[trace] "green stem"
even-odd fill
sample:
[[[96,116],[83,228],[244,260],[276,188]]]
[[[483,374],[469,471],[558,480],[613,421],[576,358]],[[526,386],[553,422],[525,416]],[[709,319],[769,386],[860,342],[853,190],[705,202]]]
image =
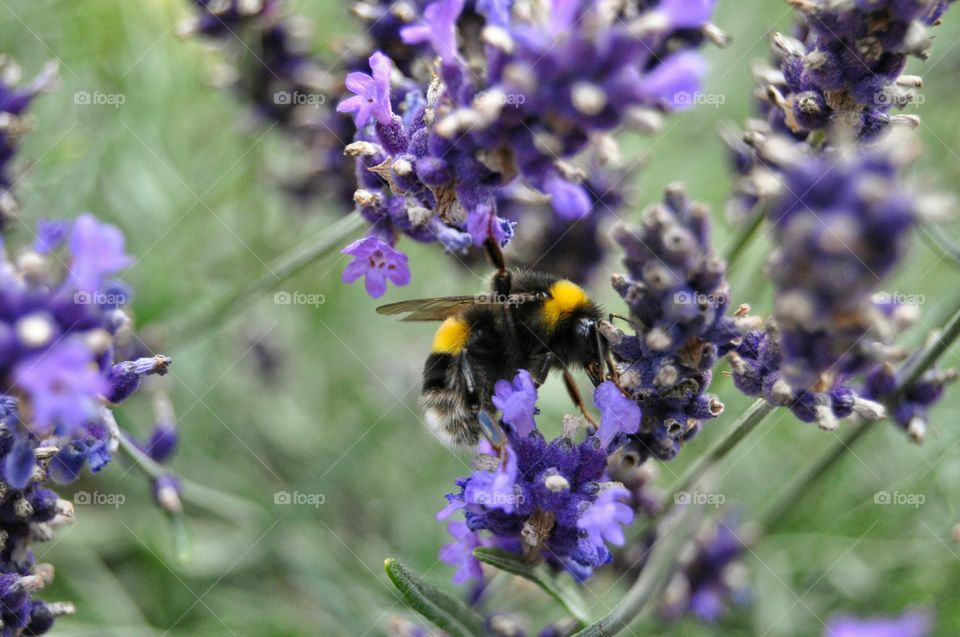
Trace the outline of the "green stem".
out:
[[[258,505],[233,495],[216,490],[177,476],[181,486],[180,496],[184,500],[229,520],[245,523],[257,518],[264,516],[265,512]],[[140,470],[154,480],[174,473],[156,462],[138,448],[121,432],[119,439],[120,447]]]
[[[310,265],[323,258],[342,247],[342,243],[363,227],[366,222],[358,212],[352,212],[331,225],[323,232],[282,255],[268,267],[268,272],[253,280],[236,287],[232,292],[228,294],[211,310],[198,318],[188,319],[182,325],[171,328],[167,341],[179,345],[200,340],[224,324],[247,307],[251,299],[271,289],[300,272]]]
[[[658,598],[669,581],[678,563],[680,554],[689,541],[700,528],[700,507],[690,504],[676,517],[676,521],[667,528],[663,528],[666,520],[660,521],[661,531],[658,535],[658,540],[651,549],[650,557],[637,580],[624,597],[607,616],[583,630],[575,634],[574,637],[611,637],[626,628],[638,618],[650,602]]]
[[[744,439],[762,423],[777,408],[763,399],[758,399],[742,414],[728,430],[723,437],[716,441],[710,448],[688,467],[676,482],[676,487],[671,489],[674,494],[692,490],[707,472],[715,466]],[[676,501],[675,497],[667,501],[664,513],[670,509]]]
[[[740,227],[729,248],[726,252],[726,261],[728,265],[728,269],[732,268],[740,259],[753,240],[763,223],[765,216],[764,210],[757,209],[752,218]]]
[[[677,556],[689,537],[697,531],[698,525],[689,520],[689,512],[697,507],[688,505],[680,521],[672,526],[670,536],[666,538],[662,531],[658,533],[658,544],[666,542],[666,546],[654,552],[638,578],[621,601],[608,616],[579,633],[574,637],[609,637],[618,633],[634,621],[649,601],[660,594],[677,562]],[[762,399],[758,399],[739,417],[722,438],[718,440],[683,473],[672,490],[674,494],[693,489],[700,480],[768,417],[777,408]],[[667,515],[679,499],[674,497],[667,500],[656,524],[662,529]]]
[[[939,254],[950,259],[954,266],[960,266],[960,245],[958,245],[949,237],[946,234],[941,227],[937,225],[924,223],[919,225],[921,238],[934,250]]]
[[[811,492],[813,486],[826,475],[829,471],[845,454],[849,450],[861,440],[874,423],[868,421],[858,420],[853,427],[844,432],[830,448],[807,469],[799,479],[793,480],[760,517],[761,528],[770,531],[780,524],[803,497]],[[960,335],[960,308],[951,317],[933,341],[928,344],[919,356],[900,376],[896,386],[888,401],[889,406],[895,404],[908,388],[914,384],[922,375],[936,363]]]

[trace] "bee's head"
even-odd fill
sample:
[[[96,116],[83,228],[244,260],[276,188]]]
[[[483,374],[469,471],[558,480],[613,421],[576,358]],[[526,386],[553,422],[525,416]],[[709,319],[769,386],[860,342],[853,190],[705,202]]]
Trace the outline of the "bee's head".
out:
[[[576,357],[574,361],[583,367],[594,386],[601,384],[604,380],[604,367],[606,352],[606,341],[599,335],[598,328],[599,317],[595,317],[591,315],[585,315],[577,318],[574,327],[574,341],[571,348]]]

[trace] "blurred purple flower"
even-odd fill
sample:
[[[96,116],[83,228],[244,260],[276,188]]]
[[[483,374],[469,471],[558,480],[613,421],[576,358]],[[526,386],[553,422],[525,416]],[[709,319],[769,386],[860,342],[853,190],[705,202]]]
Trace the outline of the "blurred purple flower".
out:
[[[69,237],[69,248],[73,258],[70,268],[70,281],[79,291],[96,292],[102,285],[104,275],[116,272],[133,264],[134,260],[124,253],[125,238],[117,226],[99,222],[93,215],[84,214],[77,217],[71,227]]]
[[[405,27],[400,31],[402,41],[408,45],[412,45],[429,42],[436,53],[440,56],[444,63],[455,63],[457,59],[456,23],[464,8],[465,0],[438,0],[428,6],[423,13],[424,18],[422,24]]]
[[[933,623],[931,618],[928,614],[921,612],[909,612],[897,617],[861,619],[850,616],[840,616],[831,620],[825,630],[824,637],[927,637],[931,634]]]
[[[56,220],[42,219],[37,224],[37,236],[34,243],[34,250],[42,254],[54,251],[62,244],[67,233],[70,227],[70,221],[57,219]]]
[[[67,434],[96,415],[99,396],[110,387],[96,369],[91,351],[80,340],[68,339],[41,353],[21,360],[13,369],[13,381],[28,394],[32,411],[34,424],[44,430],[56,426],[61,433]]]
[[[473,555],[473,550],[484,545],[479,534],[470,530],[464,521],[450,521],[446,528],[455,541],[442,546],[439,552],[439,558],[442,562],[458,567],[452,579],[455,584],[465,584],[470,578],[480,582],[483,576],[481,564]]]

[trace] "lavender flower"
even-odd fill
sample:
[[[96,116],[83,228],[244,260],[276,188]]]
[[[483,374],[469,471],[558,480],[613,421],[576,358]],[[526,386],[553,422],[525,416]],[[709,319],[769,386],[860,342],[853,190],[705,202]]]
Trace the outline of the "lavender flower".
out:
[[[863,392],[866,397],[889,405],[890,417],[892,421],[905,431],[914,442],[922,443],[925,438],[928,427],[928,410],[942,398],[946,384],[955,381],[957,377],[955,370],[946,370],[932,369],[924,374],[914,383],[905,389],[894,404],[890,404],[895,389],[903,380],[890,363],[883,363],[876,366],[866,375]],[[909,368],[909,360],[903,368]]]
[[[456,30],[457,20],[464,9],[465,0],[439,0],[427,6],[423,13],[423,24],[405,27],[399,32],[404,43],[411,45],[429,42],[445,64],[452,64],[456,62],[458,55]]]
[[[894,123],[916,124],[915,118],[890,114],[893,109],[907,105],[916,98],[915,90],[923,84],[920,77],[902,74],[909,55],[925,60],[931,39],[926,29],[937,21],[950,3],[937,0],[920,0],[914,1],[882,0],[874,2],[812,0],[794,3],[801,13],[797,39],[777,33],[773,40],[774,50],[779,60],[779,69],[759,72],[768,120],[776,130],[803,139],[811,132],[824,129],[836,121],[841,121],[863,138],[873,138]]]
[[[237,91],[258,117],[278,123],[298,147],[295,174],[286,178],[285,189],[302,200],[334,194],[343,205],[350,205],[354,188],[351,182],[353,165],[341,155],[344,143],[353,136],[355,129],[350,120],[338,116],[332,106],[343,89],[344,69],[338,68],[333,72],[308,50],[309,43],[300,19],[284,14],[282,0],[231,0],[227,1],[193,0],[196,16],[184,24],[181,31],[225,44],[234,61]],[[352,70],[356,63],[349,51],[340,56],[345,67]]]
[[[472,579],[481,582],[483,578],[481,563],[473,556],[473,549],[484,546],[481,536],[478,533],[471,531],[464,521],[452,521],[447,524],[447,529],[454,541],[441,547],[439,557],[442,562],[458,567],[452,579],[455,584],[463,584]]]
[[[492,2],[469,6],[461,0],[439,0],[424,7],[421,19],[399,30],[401,41],[414,46],[413,61],[425,43],[441,59],[438,79],[420,78],[407,50],[395,67],[415,77],[389,76],[385,53],[377,50],[370,59],[372,74],[351,73],[352,96],[337,108],[355,113],[358,130],[346,153],[357,158],[359,188],[354,199],[378,236],[393,245],[401,232],[420,242],[442,241],[447,249],[462,250],[461,233],[469,233],[478,247],[489,240],[505,245],[514,230],[497,208],[503,189],[519,176],[525,184],[548,197],[558,218],[568,222],[584,218],[596,205],[583,183],[586,175],[576,162],[614,129],[644,113],[672,110],[697,89],[705,68],[701,60],[685,48],[699,43],[670,40],[680,30],[706,30],[713,2],[667,3],[636,15],[616,15],[585,2],[553,2],[544,18],[507,10],[508,4]],[[462,20],[479,17],[486,22],[479,42],[457,42]],[[481,59],[461,52],[483,50]],[[377,118],[374,126],[365,126],[372,112]],[[653,54],[663,46],[663,56]]]
[[[933,623],[931,618],[927,613],[913,611],[896,617],[861,619],[846,615],[833,618],[825,628],[824,637],[928,637],[932,633]]]
[[[537,391],[533,379],[526,370],[520,370],[513,381],[501,380],[495,384],[492,400],[494,406],[502,412],[502,420],[513,427],[520,436],[524,437],[536,428],[534,417],[536,410]]]
[[[70,268],[70,281],[77,290],[83,292],[90,292],[102,289],[104,275],[116,272],[132,265],[133,260],[124,253],[124,238],[119,229],[114,226],[100,222],[90,214],[82,214],[72,224],[68,237],[69,249],[73,259]]]
[[[406,285],[410,279],[410,273],[407,264],[408,259],[406,255],[398,251],[375,237],[367,237],[354,242],[342,250],[342,253],[353,256],[354,260],[343,273],[343,282],[350,283],[363,276],[368,294],[376,299],[386,293],[386,284],[388,280],[396,285]]]
[[[836,427],[837,421],[855,411],[866,417],[883,417],[883,411],[878,404],[859,398],[849,389],[850,379],[867,373],[874,365],[896,359],[898,351],[890,347],[892,339],[910,320],[910,307],[889,305],[874,295],[877,285],[889,276],[905,252],[910,231],[917,219],[928,213],[929,203],[898,183],[898,176],[911,147],[892,137],[888,143],[856,152],[847,148],[831,150],[819,155],[781,153],[783,187],[768,215],[777,247],[769,260],[769,272],[776,288],[775,320],[766,333],[758,332],[745,340],[731,358],[738,387],[750,395],[763,395],[773,404],[788,405],[801,420],[815,421],[828,430]]]
[[[749,593],[749,584],[744,566],[739,560],[745,548],[745,543],[738,536],[746,532],[741,529],[734,531],[737,526],[734,517],[728,516],[705,530],[695,542],[694,550],[687,554],[681,568],[668,585],[659,610],[666,617],[676,619],[689,613],[707,622],[717,621],[725,612],[730,601],[739,604],[744,603]]]
[[[828,387],[812,387],[805,389],[795,389],[783,378],[779,332],[775,321],[769,321],[765,330],[755,330],[746,335],[735,351],[728,354],[735,384],[739,390],[748,395],[762,397],[772,404],[789,408],[798,419],[804,422],[816,422],[823,430],[837,429],[840,420],[854,414],[870,420],[884,418],[886,411],[882,404],[873,400],[869,392],[863,397],[846,384],[838,383]]]
[[[32,412],[32,422],[39,433],[46,433],[56,429],[59,433],[68,434],[97,415],[99,396],[108,389],[108,384],[95,368],[93,353],[80,340],[66,339],[40,353],[24,358],[13,366],[11,377],[13,384],[27,395]]]
[[[725,264],[712,250],[709,243],[708,211],[704,206],[690,202],[680,186],[671,186],[665,194],[664,203],[647,209],[641,226],[618,225],[613,232],[614,240],[624,248],[627,273],[613,276],[613,286],[628,305],[635,335],[628,335],[609,323],[602,328],[611,345],[620,371],[620,384],[642,408],[643,421],[631,444],[641,462],[651,455],[664,459],[674,458],[683,443],[698,432],[702,420],[717,417],[724,407],[716,398],[706,393],[712,378],[712,369],[718,358],[734,348],[742,331],[751,324],[742,308],[735,318],[725,316],[730,294],[724,276]]]
[[[110,402],[117,403],[127,398],[139,388],[143,377],[156,374],[161,376],[167,374],[167,368],[171,361],[170,357],[160,356],[156,356],[148,358],[142,358],[132,361],[125,361],[114,365],[108,374],[108,380],[110,386],[106,393],[106,397]]]
[[[622,486],[609,482],[606,472],[608,449],[596,435],[590,435],[578,444],[572,439],[574,429],[566,427],[567,433],[549,443],[535,426],[531,426],[535,405],[526,400],[531,392],[525,383],[525,372],[520,371],[512,385],[521,389],[511,393],[509,387],[501,386],[499,393],[509,399],[521,394],[526,414],[521,416],[520,401],[510,405],[511,419],[525,423],[522,429],[502,420],[510,444],[505,449],[506,461],[502,462],[492,456],[481,454],[477,461],[485,468],[457,481],[460,491],[447,496],[449,503],[437,516],[443,520],[461,509],[465,513],[467,533],[459,526],[452,529],[458,541],[443,548],[448,561],[462,562],[458,556],[466,555],[477,542],[491,542],[497,546],[521,554],[530,562],[542,560],[572,573],[579,581],[588,578],[596,568],[612,559],[606,543],[619,544],[624,540],[620,526],[632,522],[633,510],[619,500],[630,496]],[[608,417],[620,416],[619,405],[606,408]],[[479,573],[468,564],[457,573]],[[627,421],[619,428],[630,430],[631,424]],[[490,536],[476,534],[487,532]]]
[[[56,617],[73,611],[71,604],[43,602],[32,595],[52,579],[52,568],[36,562],[32,543],[52,538],[55,529],[72,521],[73,507],[44,486],[49,481],[64,483],[76,480],[85,465],[95,472],[105,467],[116,450],[121,433],[107,402],[127,399],[139,387],[141,374],[163,373],[171,359],[161,356],[114,364],[115,338],[129,328],[129,320],[118,305],[105,297],[127,298],[130,292],[106,293],[120,288],[105,277],[131,262],[123,251],[123,237],[119,230],[84,214],[71,223],[45,221],[37,247],[40,251],[22,250],[14,265],[0,249],[0,468],[3,496],[0,506],[0,535],[5,541],[0,556],[0,596],[4,636],[38,635],[48,631]],[[65,272],[58,264],[70,264]]]
[[[392,61],[380,52],[376,52],[368,59],[373,76],[358,72],[354,72],[347,75],[345,82],[347,89],[354,93],[354,96],[343,101],[337,106],[337,112],[353,112],[355,125],[362,128],[369,121],[371,114],[381,125],[388,126],[392,121],[393,115],[390,98],[390,78],[392,67]]]
[[[4,230],[10,219],[16,215],[18,207],[11,190],[14,180],[11,170],[11,163],[16,155],[18,139],[29,129],[25,116],[25,111],[35,96],[48,88],[56,78],[57,65],[51,63],[30,83],[22,87],[16,86],[21,74],[20,68],[5,55],[0,55],[0,233]]]

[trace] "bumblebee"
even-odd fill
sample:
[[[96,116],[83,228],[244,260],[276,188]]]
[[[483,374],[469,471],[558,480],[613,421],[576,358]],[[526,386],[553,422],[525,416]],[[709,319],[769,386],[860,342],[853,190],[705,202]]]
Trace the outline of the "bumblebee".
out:
[[[548,273],[501,269],[492,276],[491,292],[478,295],[411,300],[378,307],[377,312],[387,315],[406,314],[404,321],[442,320],[424,367],[420,402],[428,428],[442,442],[452,447],[474,446],[484,434],[497,448],[503,445],[503,435],[490,416],[495,410],[492,400],[494,384],[499,380],[512,380],[519,369],[527,369],[539,387],[553,369],[562,370],[567,390],[584,415],[593,422],[580,397],[569,369],[583,369],[595,386],[604,381],[604,363],[610,364],[607,345],[599,330],[602,312],[581,287],[570,281]]]

